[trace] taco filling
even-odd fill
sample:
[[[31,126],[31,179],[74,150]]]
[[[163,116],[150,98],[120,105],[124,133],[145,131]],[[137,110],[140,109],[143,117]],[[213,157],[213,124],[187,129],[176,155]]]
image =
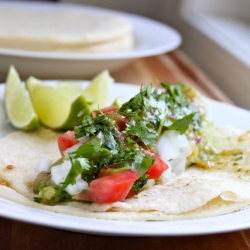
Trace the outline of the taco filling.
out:
[[[75,127],[73,131],[68,131],[58,137],[58,145],[62,158],[52,164],[47,159],[40,159],[37,168],[39,173],[34,183],[34,190],[37,194],[35,201],[48,204],[54,204],[67,201],[83,201],[99,203],[108,203],[120,201],[133,197],[146,188],[162,181],[160,176],[167,176],[170,167],[173,172],[180,173],[184,171],[187,164],[191,164],[193,160],[191,156],[187,162],[187,157],[191,155],[194,148],[198,149],[202,139],[202,123],[204,119],[204,111],[200,103],[197,107],[191,99],[197,97],[193,90],[180,83],[172,86],[162,82],[165,91],[154,90],[151,85],[141,89],[138,94],[119,108],[112,106],[92,112],[92,116],[86,116],[80,125]],[[192,93],[192,98],[187,98]],[[170,141],[171,147],[167,146]]]

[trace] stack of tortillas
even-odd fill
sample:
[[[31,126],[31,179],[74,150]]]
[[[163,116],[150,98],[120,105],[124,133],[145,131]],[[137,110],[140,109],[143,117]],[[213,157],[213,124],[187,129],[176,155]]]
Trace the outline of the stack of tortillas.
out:
[[[5,48],[38,51],[42,51],[96,53],[104,53],[126,51],[133,48],[134,42],[131,23],[125,17],[109,12],[96,12],[68,11],[64,9],[58,9],[54,8],[50,9],[16,8],[0,8],[0,47]]]

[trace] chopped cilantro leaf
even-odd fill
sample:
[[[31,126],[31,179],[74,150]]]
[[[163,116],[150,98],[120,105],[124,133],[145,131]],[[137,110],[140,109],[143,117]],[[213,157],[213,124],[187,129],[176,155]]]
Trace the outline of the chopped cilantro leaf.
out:
[[[134,120],[130,120],[130,121],[127,125],[127,127],[125,131],[127,135],[134,137],[135,136],[146,145],[154,145],[158,136],[158,134],[154,129],[147,127],[151,125],[149,124],[145,121],[141,121],[135,122]]]
[[[131,189],[131,191],[135,191],[137,195],[140,191],[141,191],[146,184],[148,180],[149,176],[148,178],[148,175],[144,175],[142,176],[137,180],[136,180]]]
[[[139,153],[135,156],[134,160],[133,165],[132,165],[135,170],[136,168],[139,177],[140,177],[148,171],[150,167],[153,163],[153,159],[148,155],[143,155],[141,152],[139,155]]]
[[[127,102],[122,105],[119,111],[123,114],[128,115],[133,115],[133,113],[138,111],[139,110],[143,107],[143,103],[144,97],[143,99],[144,92],[142,87],[141,90],[141,91]]]
[[[114,127],[115,123],[115,121],[111,119],[110,119],[105,115],[101,113],[100,114],[98,117],[92,117],[88,116],[84,117],[84,118],[81,125],[75,127],[74,130],[75,138],[79,138],[85,136],[95,135],[99,132],[103,130],[104,127],[110,128]]]
[[[76,160],[72,160],[71,158],[72,165],[70,170],[67,176],[60,189],[59,189],[60,191],[65,189],[69,184],[74,185],[76,182],[76,177],[80,174],[82,173],[85,168],[89,169],[90,168],[89,161],[87,159],[83,158],[79,158]]]
[[[162,82],[161,84],[165,91],[161,92],[157,90],[153,90],[152,84],[150,84],[144,88],[141,88],[140,94],[138,94],[128,102],[121,107],[120,112],[125,115],[129,115],[134,117],[127,125],[126,133],[130,136],[135,136],[146,145],[153,145],[162,131],[163,127],[177,131],[182,134],[186,132],[192,122],[197,127],[200,123],[200,117],[196,109],[189,98],[186,97],[182,92],[186,86],[181,83],[178,83],[174,85]],[[195,117],[194,113],[198,114]]]
[[[111,129],[108,129],[104,131],[104,135],[105,145],[114,153],[118,152],[117,151],[117,147],[118,147],[115,137],[114,133],[111,133],[113,132],[109,130]]]
[[[82,145],[75,151],[72,153],[70,153],[79,156],[81,156],[87,158],[93,158],[93,155],[100,150],[101,146],[101,139],[97,138],[99,137],[94,137],[94,138],[90,140]]]
[[[196,113],[192,113],[180,119],[175,121],[172,125],[171,125],[167,127],[171,130],[175,130],[179,132],[181,134],[185,133],[189,126],[192,121],[195,114]]]

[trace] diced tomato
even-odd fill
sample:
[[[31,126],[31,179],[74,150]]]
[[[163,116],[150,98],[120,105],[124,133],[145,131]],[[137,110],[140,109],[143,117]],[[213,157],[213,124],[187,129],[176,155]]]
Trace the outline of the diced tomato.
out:
[[[71,147],[79,142],[74,136],[74,132],[72,131],[68,131],[58,137],[58,145],[60,152],[63,157],[64,154],[63,153],[66,149]]]
[[[98,177],[104,177],[104,175],[108,174],[108,172],[113,170],[115,168],[108,167],[110,168],[102,168],[99,173]]]
[[[116,106],[110,106],[108,107],[102,108],[101,111],[103,114],[108,114],[106,113],[114,112],[118,110]]]
[[[113,174],[99,178],[96,179],[91,182],[88,190],[74,196],[74,198],[82,200],[90,201],[98,203],[109,203],[119,201],[123,201],[126,197],[130,191],[134,182],[138,179],[138,175],[136,171],[134,170],[126,170],[124,171]]]
[[[104,108],[100,110],[103,114],[105,114],[111,119],[115,120],[117,125],[118,126],[120,131],[123,131],[126,127],[127,118],[121,115],[117,112],[118,110],[116,106],[110,106],[105,108]],[[97,112],[95,111],[92,112],[92,117],[95,118],[97,117]]]
[[[125,130],[126,126],[126,122],[128,121],[128,118],[123,116],[117,112],[111,112],[106,115],[111,119],[115,120],[117,125],[118,126],[120,131],[121,131]]]
[[[147,174],[149,175],[149,179],[155,179],[160,177],[163,173],[163,172],[169,168],[167,164],[162,161],[159,157],[160,156],[158,156],[154,154],[154,155],[151,156],[155,159],[154,163],[146,173]]]
[[[112,112],[116,112],[118,110],[116,106],[108,106],[110,107],[106,107],[99,110],[104,114],[106,114]],[[94,110],[92,113],[92,117],[95,118],[97,117],[97,114]]]
[[[155,159],[154,163],[150,167],[148,171],[145,174],[149,175],[149,179],[155,179],[160,177],[163,173],[163,172],[169,168],[167,164],[161,160],[159,156],[154,153],[151,152],[147,150],[143,150],[142,152],[146,154],[148,154],[153,158]]]
[[[126,197],[126,199],[131,198],[136,195],[136,191],[130,191]]]

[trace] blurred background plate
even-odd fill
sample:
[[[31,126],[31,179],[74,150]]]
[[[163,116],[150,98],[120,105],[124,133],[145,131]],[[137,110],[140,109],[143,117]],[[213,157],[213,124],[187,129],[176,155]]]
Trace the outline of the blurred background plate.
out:
[[[135,40],[136,43],[134,49],[126,52],[97,54],[83,53],[39,52],[23,50],[0,48],[0,80],[4,82],[9,66],[13,64],[23,78],[33,75],[39,78],[45,79],[66,78],[64,79],[90,78],[104,69],[107,69],[111,72],[120,69],[129,63],[134,59],[162,54],[176,49],[181,43],[181,36],[175,29],[157,21],[136,15],[127,13],[100,8],[81,5],[76,5],[64,3],[28,2],[12,2],[0,1],[0,6],[12,6],[16,8],[32,8],[47,9],[58,8],[69,11],[79,10],[84,13],[92,11],[96,12],[105,13],[109,12],[120,15],[126,18],[133,24]]]

